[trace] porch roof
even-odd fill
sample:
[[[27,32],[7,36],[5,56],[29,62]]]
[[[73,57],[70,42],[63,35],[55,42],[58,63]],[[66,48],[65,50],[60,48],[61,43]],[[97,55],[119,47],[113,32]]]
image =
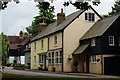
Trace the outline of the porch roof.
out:
[[[75,54],[79,54],[84,53],[82,52],[86,50],[85,49],[91,44],[89,43],[85,43],[87,44],[83,44],[78,47],[73,53],[75,56]]]

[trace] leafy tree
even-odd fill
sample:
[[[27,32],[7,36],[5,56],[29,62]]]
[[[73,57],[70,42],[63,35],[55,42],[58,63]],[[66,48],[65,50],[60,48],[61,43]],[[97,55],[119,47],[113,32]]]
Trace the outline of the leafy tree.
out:
[[[112,15],[120,12],[120,1],[116,1],[113,7],[112,8],[112,12],[109,13],[109,15]]]
[[[39,15],[35,17],[34,18],[34,19],[31,26],[27,27],[26,29],[28,33],[34,35],[32,36],[36,36],[38,33],[39,22],[40,23],[42,23],[43,19],[45,21],[46,25],[46,26],[50,24],[51,23],[55,22],[54,16],[55,17],[53,14],[54,12],[54,7],[53,6],[49,6],[51,5],[47,2],[41,2],[43,3],[39,3],[37,6],[39,10]]]
[[[2,55],[1,54],[2,57],[2,64],[5,64],[7,59],[7,55],[8,45],[8,41],[7,36],[2,33],[1,33],[0,37],[0,41],[2,46],[1,45],[1,49],[2,53],[1,51]]]

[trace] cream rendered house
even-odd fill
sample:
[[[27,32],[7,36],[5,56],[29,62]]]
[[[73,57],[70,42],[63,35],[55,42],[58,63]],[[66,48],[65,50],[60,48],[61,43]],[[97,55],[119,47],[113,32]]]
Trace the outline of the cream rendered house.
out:
[[[40,49],[38,45],[40,45],[40,43],[38,42],[39,44],[33,45],[38,41],[45,38],[47,40],[46,43],[48,47],[45,47],[48,49],[45,49],[47,53],[46,56],[46,66],[50,71],[54,71],[72,72],[73,70],[73,63],[74,59],[72,55],[72,54],[76,49],[79,45],[79,41],[82,36],[91,28],[94,23],[100,19],[101,19],[100,15],[92,8],[88,9],[90,10],[78,10],[78,11],[71,14],[65,17],[65,14],[64,14],[62,9],[60,14],[59,12],[57,15],[57,22],[51,24],[42,32],[34,38],[32,40],[32,50],[31,55],[32,59],[31,66],[32,69],[36,69],[40,66],[34,66],[34,62],[40,63],[38,62],[40,57],[38,55],[35,59],[35,55],[39,54]],[[36,47],[36,52],[34,52],[34,48]],[[39,52],[38,50],[39,48]]]

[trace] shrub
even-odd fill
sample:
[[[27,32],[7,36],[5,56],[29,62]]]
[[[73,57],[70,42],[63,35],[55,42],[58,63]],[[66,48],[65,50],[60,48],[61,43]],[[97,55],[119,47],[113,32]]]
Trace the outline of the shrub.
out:
[[[10,67],[12,64],[13,63],[6,63],[4,66]]]
[[[15,67],[25,67],[25,65],[23,64],[15,64]]]

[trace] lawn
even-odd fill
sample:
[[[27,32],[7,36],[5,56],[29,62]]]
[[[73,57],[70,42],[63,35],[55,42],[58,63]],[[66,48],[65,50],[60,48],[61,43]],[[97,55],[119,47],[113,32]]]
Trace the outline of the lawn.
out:
[[[61,77],[57,77],[43,76],[30,76],[20,75],[14,74],[4,73],[2,74],[3,76],[2,80],[120,80],[120,79],[94,79],[80,78],[69,78]]]

